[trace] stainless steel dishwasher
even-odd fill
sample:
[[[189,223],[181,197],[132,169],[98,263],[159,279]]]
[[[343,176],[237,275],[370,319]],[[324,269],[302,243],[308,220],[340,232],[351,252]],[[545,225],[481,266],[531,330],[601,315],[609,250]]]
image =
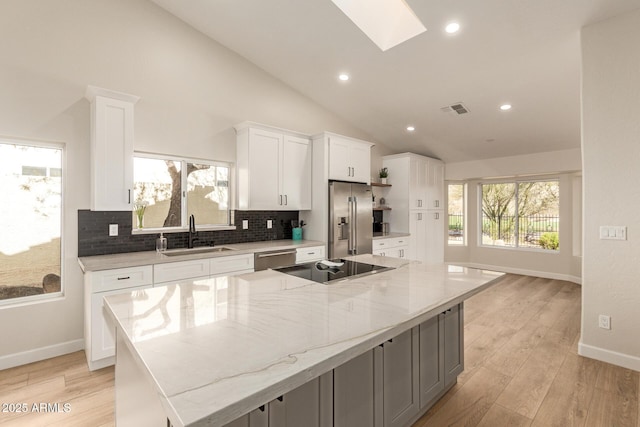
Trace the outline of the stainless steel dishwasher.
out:
[[[288,266],[295,265],[296,261],[296,249],[284,250],[264,252],[259,252],[254,254],[254,270],[256,271],[265,270],[271,268],[285,267]]]

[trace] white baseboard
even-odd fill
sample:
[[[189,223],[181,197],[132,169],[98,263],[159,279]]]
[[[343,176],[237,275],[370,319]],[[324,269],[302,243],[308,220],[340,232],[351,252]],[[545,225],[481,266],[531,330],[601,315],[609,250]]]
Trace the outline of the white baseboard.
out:
[[[447,264],[457,265],[474,268],[500,271],[513,274],[523,275],[558,280],[569,281],[581,285],[582,283],[582,278],[576,276],[540,271],[521,269],[502,266],[491,265],[472,263],[447,262]]]
[[[62,343],[18,353],[0,356],[0,370],[6,369],[59,356],[81,350],[84,348],[84,339],[79,339]]]
[[[578,353],[579,355],[594,359],[640,372],[640,357],[625,354],[585,344],[580,341],[578,345]]]

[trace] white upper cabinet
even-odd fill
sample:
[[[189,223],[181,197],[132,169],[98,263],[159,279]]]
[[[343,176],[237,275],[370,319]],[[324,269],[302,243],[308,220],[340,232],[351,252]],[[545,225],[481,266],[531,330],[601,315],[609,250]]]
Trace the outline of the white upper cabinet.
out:
[[[237,138],[238,204],[240,209],[251,210],[311,210],[311,143],[308,137],[273,128],[251,123],[244,123],[236,126]]]
[[[434,159],[427,159],[427,170],[426,195],[427,203],[426,208],[431,210],[434,209],[439,210],[444,209],[444,164],[442,161]]]
[[[370,183],[371,175],[371,156],[370,151],[373,144],[366,142],[344,137],[337,135],[329,134],[329,179],[354,182]]]
[[[133,173],[134,110],[134,106],[139,97],[92,86],[88,86],[86,96],[91,105],[91,209],[97,211],[124,211],[132,209]]]

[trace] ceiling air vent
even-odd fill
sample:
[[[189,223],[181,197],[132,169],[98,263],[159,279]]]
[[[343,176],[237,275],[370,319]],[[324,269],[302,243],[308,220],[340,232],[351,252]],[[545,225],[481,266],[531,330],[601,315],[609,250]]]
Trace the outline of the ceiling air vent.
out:
[[[465,114],[469,112],[469,110],[464,104],[460,103],[456,103],[449,106],[442,107],[440,111],[447,112],[454,112],[458,114],[458,115]]]

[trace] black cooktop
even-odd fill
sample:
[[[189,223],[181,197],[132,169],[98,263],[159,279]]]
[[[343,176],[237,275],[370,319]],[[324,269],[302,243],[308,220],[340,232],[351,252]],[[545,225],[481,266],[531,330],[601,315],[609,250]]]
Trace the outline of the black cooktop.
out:
[[[342,263],[342,265],[333,267],[327,266],[319,262],[315,262],[274,269],[277,271],[314,281],[319,283],[330,284],[342,280],[376,273],[392,269],[392,267],[387,267],[358,262],[340,259],[332,259],[331,262],[338,263]]]

